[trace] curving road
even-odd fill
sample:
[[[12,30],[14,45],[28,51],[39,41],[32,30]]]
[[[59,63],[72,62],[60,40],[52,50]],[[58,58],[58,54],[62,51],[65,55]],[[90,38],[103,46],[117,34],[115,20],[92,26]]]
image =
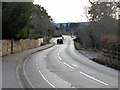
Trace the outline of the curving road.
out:
[[[74,43],[71,37],[69,36],[63,36],[65,37],[64,44],[58,45],[57,44],[51,48],[47,49],[48,50],[41,51],[30,56],[26,59],[21,69],[22,77],[23,82],[26,88],[118,88],[118,71],[115,70],[104,66],[96,63],[83,56],[83,55],[76,51],[74,47]],[[53,41],[53,42],[57,40],[55,39],[51,40]]]

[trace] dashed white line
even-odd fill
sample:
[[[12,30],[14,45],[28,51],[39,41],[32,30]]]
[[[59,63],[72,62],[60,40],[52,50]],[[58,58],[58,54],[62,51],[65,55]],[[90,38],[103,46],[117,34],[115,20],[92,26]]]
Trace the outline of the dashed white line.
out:
[[[71,84],[57,76],[56,77],[64,81],[64,83],[65,83],[70,86],[71,86]],[[73,89],[73,86],[72,87]]]
[[[25,64],[28,58],[27,58],[24,63],[23,65],[23,69],[24,73],[25,76],[32,88],[35,88],[28,77],[25,71]]]
[[[58,55],[59,57],[59,52]]]
[[[63,62],[64,64],[73,69],[74,68],[65,62]]]
[[[62,61],[61,57],[58,57],[60,61],[61,59]]]
[[[79,73],[87,77],[100,83],[104,85],[108,86],[108,84],[101,81],[91,76],[86,74],[83,72],[79,71]]]
[[[71,65],[75,67],[78,65],[72,64]]]
[[[54,88],[57,88],[47,80],[41,72],[37,66],[37,69],[41,75],[44,80]]]

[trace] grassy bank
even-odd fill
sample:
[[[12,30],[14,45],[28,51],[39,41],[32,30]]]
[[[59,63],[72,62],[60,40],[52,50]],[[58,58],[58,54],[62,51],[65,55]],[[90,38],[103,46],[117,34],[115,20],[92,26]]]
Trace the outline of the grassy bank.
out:
[[[120,70],[120,61],[119,63],[118,59],[115,59],[107,57],[103,55],[99,55],[96,59],[92,60],[94,61],[101,64],[106,66],[109,67],[113,68],[117,70]]]
[[[97,58],[96,58],[92,60],[98,63],[106,66],[109,67],[113,68],[117,70],[120,70],[120,61],[117,60],[119,59],[118,55],[115,55],[111,53],[106,52],[102,52],[102,54],[98,55]],[[80,43],[79,43],[76,41],[74,41],[74,45],[77,51],[78,50],[88,50],[84,48],[83,47]]]

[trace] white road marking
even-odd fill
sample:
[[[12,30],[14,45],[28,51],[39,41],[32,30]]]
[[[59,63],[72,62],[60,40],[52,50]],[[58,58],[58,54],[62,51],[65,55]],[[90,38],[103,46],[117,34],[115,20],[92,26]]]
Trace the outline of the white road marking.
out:
[[[83,72],[80,71],[78,72],[85,76],[89,78],[98,82],[104,85],[108,86],[108,84],[101,81],[91,76],[86,74]]]
[[[59,53],[61,52],[60,50]]]
[[[57,76],[56,77],[64,81],[64,83],[65,83],[70,86],[71,86],[71,84]],[[73,88],[73,87],[72,86],[72,88]]]
[[[72,64],[71,65],[75,67],[78,65]]]
[[[37,66],[37,68],[38,70],[44,80],[54,88],[57,88],[47,80],[41,72]]]
[[[58,57],[60,61],[61,59],[62,61],[61,57]]]
[[[24,88],[24,86],[22,84],[20,77],[18,73],[21,73],[18,71],[19,70],[19,67],[21,68],[20,62],[21,63],[21,60],[19,62],[16,69],[16,77],[17,77],[18,82],[20,86],[20,88]],[[20,65],[20,66],[19,66]]]
[[[74,68],[65,62],[63,62],[64,64],[73,69]]]
[[[28,59],[29,58],[27,58],[24,63],[23,65],[23,69],[24,73],[25,76],[32,88],[35,88],[28,77],[25,71],[25,64]]]
[[[59,57],[59,52],[58,55]]]

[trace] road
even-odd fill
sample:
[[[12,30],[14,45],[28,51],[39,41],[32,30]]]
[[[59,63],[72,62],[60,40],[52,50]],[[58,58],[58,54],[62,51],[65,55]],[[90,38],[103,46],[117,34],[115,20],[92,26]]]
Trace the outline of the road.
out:
[[[26,59],[21,69],[22,77],[25,87],[30,88],[118,88],[118,71],[104,66],[96,63],[90,60],[75,50],[74,45],[74,43],[71,37],[69,36],[63,36],[65,37],[64,44],[58,45],[57,44],[51,48],[48,49],[43,51],[38,52],[34,54],[33,54]],[[55,39],[52,41],[56,41],[56,39]]]

